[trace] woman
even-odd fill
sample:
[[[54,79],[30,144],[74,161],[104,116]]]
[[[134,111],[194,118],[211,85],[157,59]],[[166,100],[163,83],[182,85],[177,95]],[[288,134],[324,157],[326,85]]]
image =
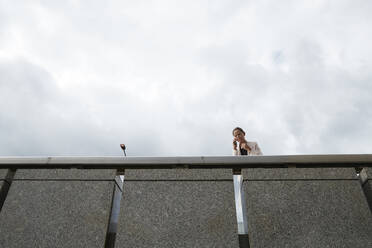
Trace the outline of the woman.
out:
[[[257,143],[258,142],[248,142],[245,138],[245,133],[243,129],[239,127],[235,127],[237,128],[234,128],[232,133],[234,138],[233,141],[233,155],[262,155],[262,153]],[[238,141],[239,143],[239,148],[238,145]]]

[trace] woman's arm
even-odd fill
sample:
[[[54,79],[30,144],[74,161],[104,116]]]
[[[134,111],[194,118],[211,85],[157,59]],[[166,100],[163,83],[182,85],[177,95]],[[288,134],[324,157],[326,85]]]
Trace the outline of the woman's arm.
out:
[[[256,142],[255,143],[252,149],[251,155],[263,155],[263,154],[260,148]]]
[[[259,146],[258,145],[257,143],[256,145],[257,149],[257,153],[259,153],[256,155],[263,155],[263,154]]]

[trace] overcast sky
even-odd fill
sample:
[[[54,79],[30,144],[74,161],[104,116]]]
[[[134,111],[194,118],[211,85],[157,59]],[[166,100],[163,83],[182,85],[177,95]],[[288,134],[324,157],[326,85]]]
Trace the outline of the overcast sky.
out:
[[[293,154],[372,153],[372,0],[322,0],[294,1],[192,0],[118,1],[0,0],[0,156],[37,155],[122,155],[119,143],[126,143],[128,156],[231,155],[232,129],[238,125],[246,130],[248,140],[257,141],[266,155]]]

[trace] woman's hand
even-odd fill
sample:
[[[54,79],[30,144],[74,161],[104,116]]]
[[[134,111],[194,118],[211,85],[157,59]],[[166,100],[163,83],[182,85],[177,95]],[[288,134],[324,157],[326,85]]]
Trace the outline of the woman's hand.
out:
[[[237,138],[234,137],[233,142],[233,149],[236,150],[237,150]]]
[[[253,149],[246,143],[241,143],[242,148],[248,151],[249,152]]]

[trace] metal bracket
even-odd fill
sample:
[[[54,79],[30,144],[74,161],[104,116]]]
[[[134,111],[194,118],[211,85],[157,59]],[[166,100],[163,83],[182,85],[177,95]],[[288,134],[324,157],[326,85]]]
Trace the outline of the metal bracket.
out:
[[[362,186],[367,182],[368,178],[366,171],[363,167],[362,170],[359,171],[358,176],[359,179],[361,184],[362,184]]]

